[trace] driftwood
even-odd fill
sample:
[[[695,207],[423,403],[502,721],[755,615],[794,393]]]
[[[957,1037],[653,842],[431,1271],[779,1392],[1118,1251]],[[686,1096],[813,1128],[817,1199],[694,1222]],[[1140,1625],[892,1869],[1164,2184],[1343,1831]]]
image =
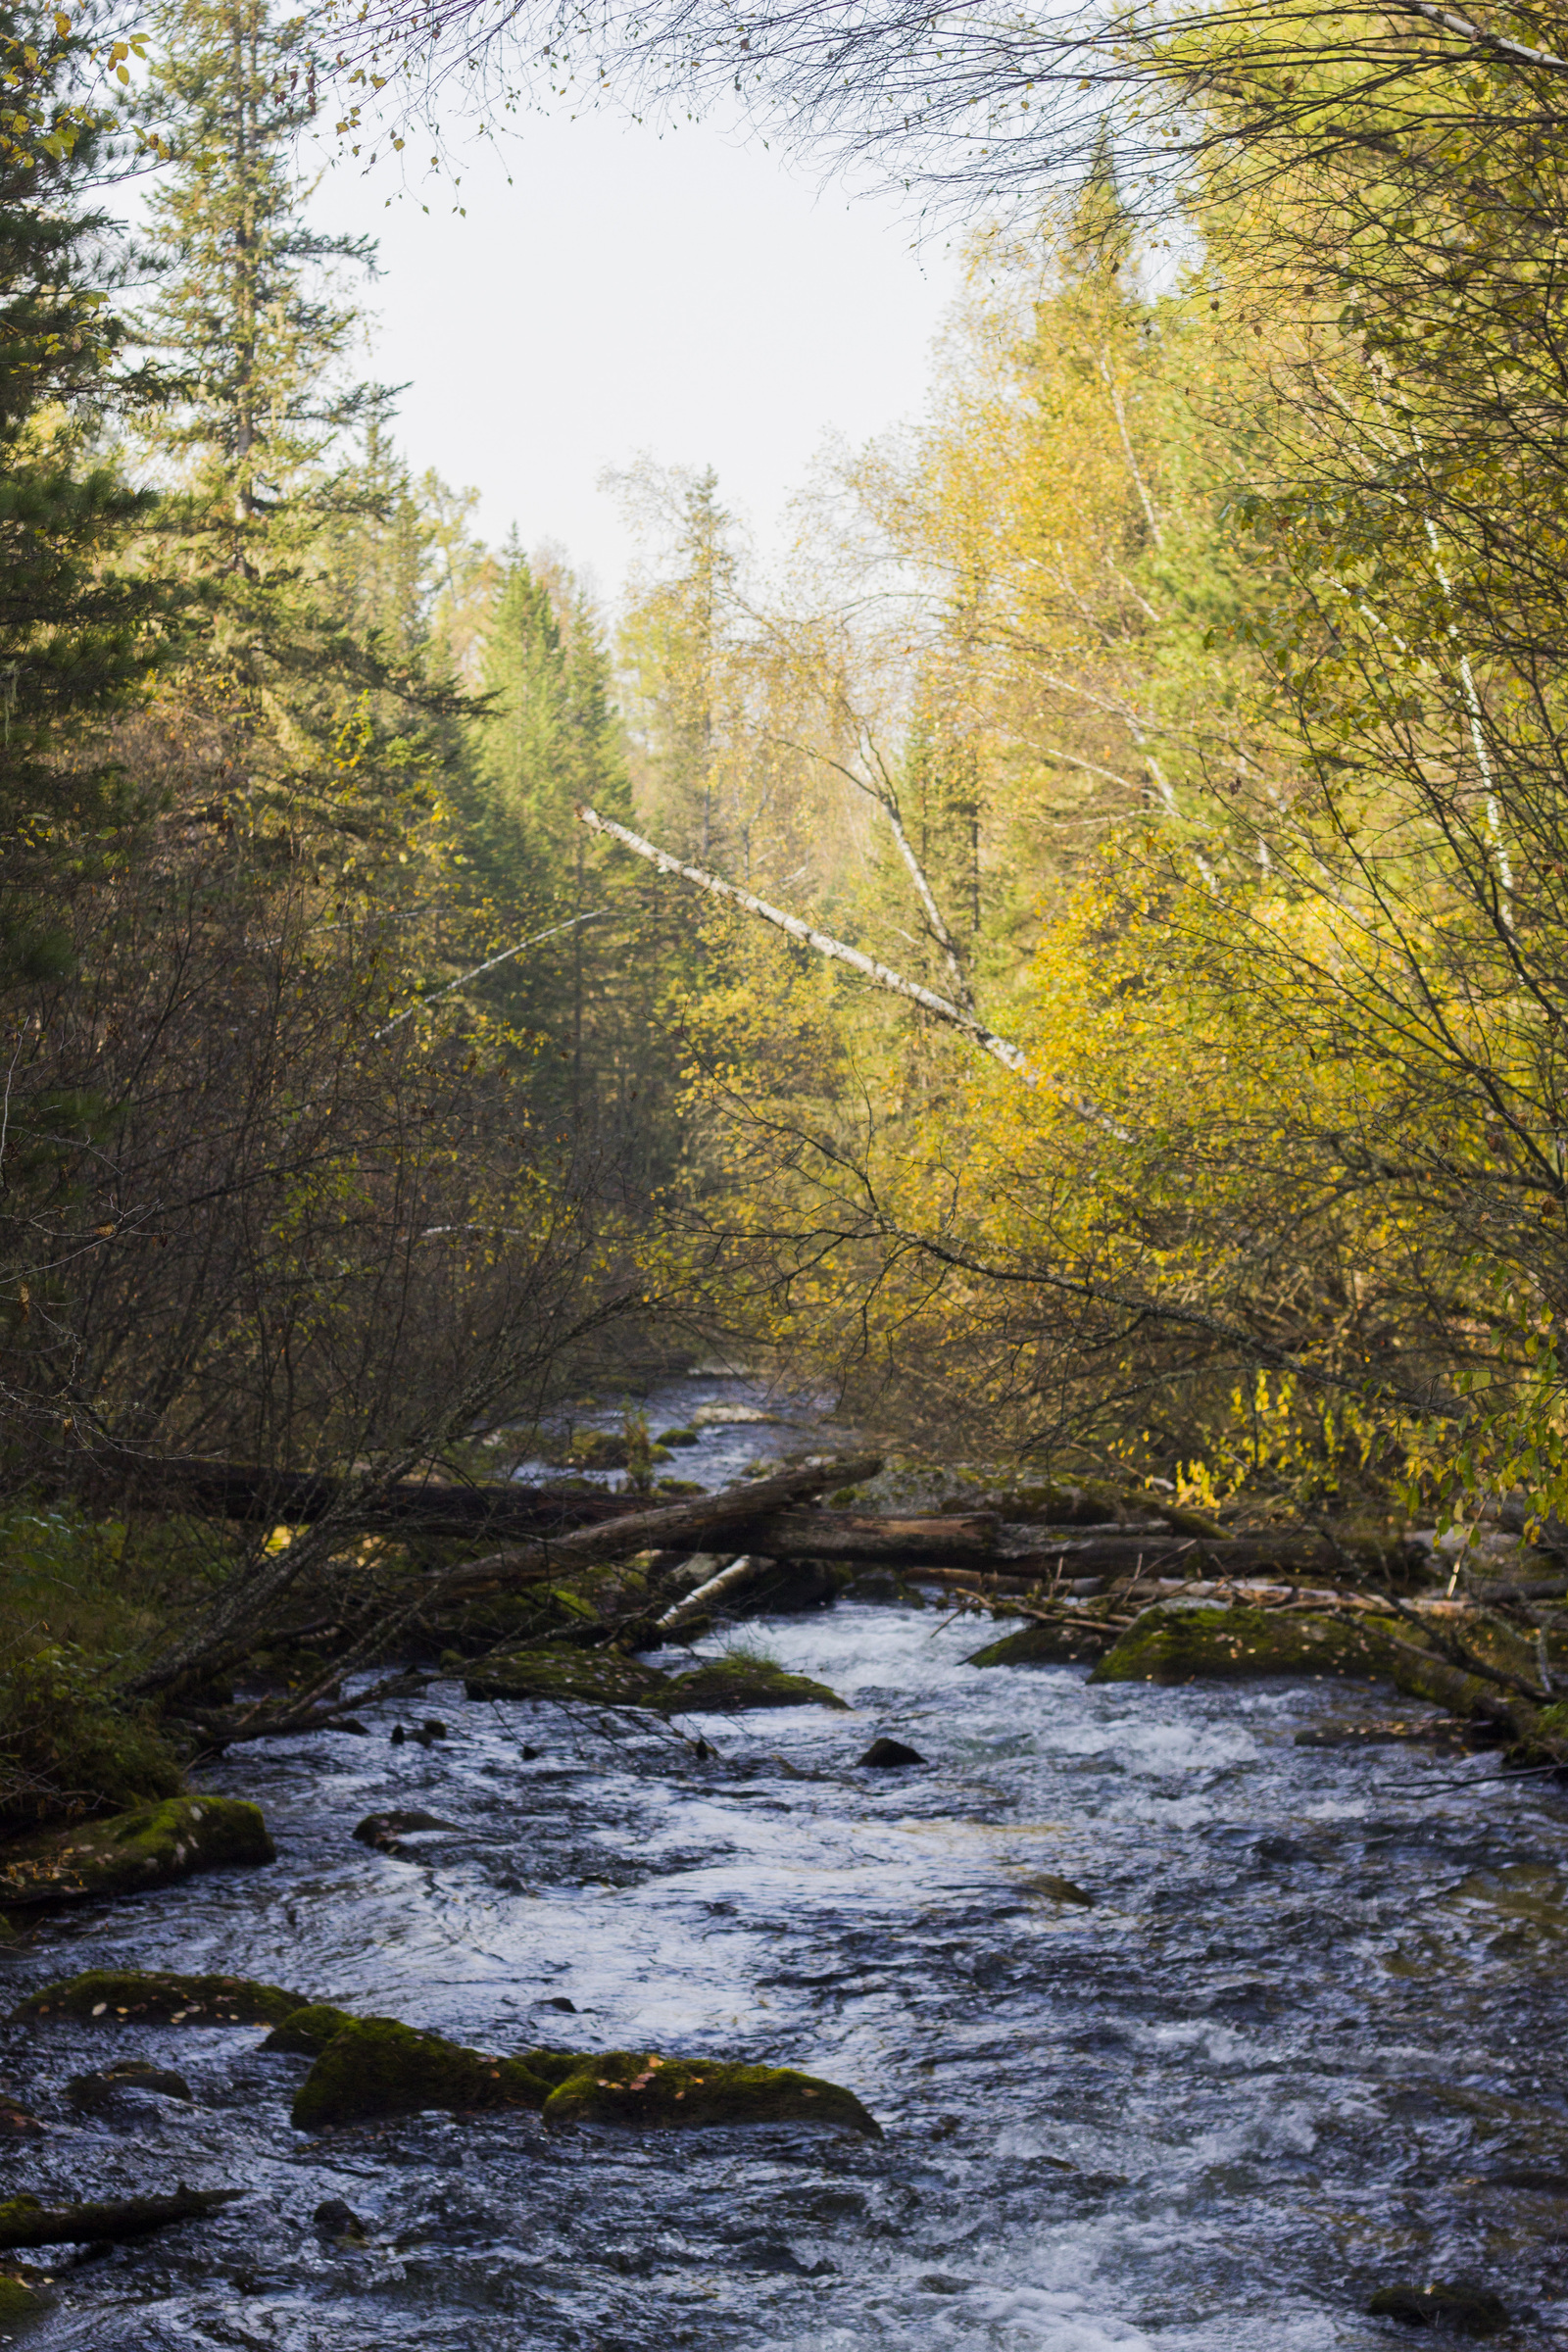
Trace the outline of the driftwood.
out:
[[[989,1514],[964,1517],[915,1517],[818,1510],[782,1512],[747,1521],[736,1532],[736,1541],[754,1554],[772,1559],[821,1558],[849,1562],[871,1562],[896,1566],[952,1563],[994,1556],[999,1525]]]
[[[182,2184],[170,2196],[45,2206],[26,2196],[11,2200],[0,2208],[0,2249],[18,2249],[63,2243],[108,2242],[127,2239],[186,2220],[206,2217],[244,2193],[238,2190],[190,2190]]]
[[[709,1548],[707,1540],[721,1533],[728,1538],[754,1521],[825,1488],[858,1484],[878,1473],[881,1459],[867,1456],[825,1461],[797,1467],[758,1481],[657,1509],[645,1509],[599,1527],[583,1528],[559,1539],[513,1545],[432,1577],[425,1606],[557,1577],[646,1549],[670,1548],[685,1543],[692,1548]]]
[[[630,1516],[647,1509],[646,1497],[601,1489],[570,1490],[499,1481],[465,1486],[432,1478],[403,1480],[357,1502],[353,1482],[317,1474],[172,1457],[144,1467],[139,1474],[139,1496],[153,1496],[165,1505],[242,1523],[314,1525],[342,1504],[357,1526],[375,1531],[409,1528],[430,1536],[493,1535],[543,1538]]]

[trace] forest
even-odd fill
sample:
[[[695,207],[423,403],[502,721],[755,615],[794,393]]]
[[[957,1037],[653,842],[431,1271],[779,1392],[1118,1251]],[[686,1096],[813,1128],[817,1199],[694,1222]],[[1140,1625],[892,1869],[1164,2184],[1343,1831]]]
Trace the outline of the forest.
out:
[[[722,1750],[708,1717],[835,1697],[714,1628],[860,1601],[997,1619],[994,1663],[1178,1686],[1268,1675],[1380,1683],[1548,1800],[1568,1763],[1568,20],[1538,6],[1104,10],[1004,24],[961,5],[568,11],[373,6],[309,23],[261,0],[163,0],[137,19],[0,2],[0,1896],[18,1909],[119,1888],[103,1827],[283,1751],[326,1757],[440,1683],[619,1731],[656,1718],[691,1769]],[[642,557],[607,602],[560,551],[480,538],[474,493],[402,459],[394,390],[361,376],[374,248],[331,233],[303,134],[404,144],[419,125],[588,80],[640,106],[732,92],[821,159],[875,162],[963,227],[965,285],[898,431],[826,449],[797,492],[787,551],[764,561],[711,468],[638,466],[619,480]],[[711,1365],[752,1384],[733,1421],[808,1433],[713,1463],[665,1399]],[[1502,2308],[1426,2283],[1383,2319],[1494,2333]],[[647,1660],[699,1645],[684,1700]]]

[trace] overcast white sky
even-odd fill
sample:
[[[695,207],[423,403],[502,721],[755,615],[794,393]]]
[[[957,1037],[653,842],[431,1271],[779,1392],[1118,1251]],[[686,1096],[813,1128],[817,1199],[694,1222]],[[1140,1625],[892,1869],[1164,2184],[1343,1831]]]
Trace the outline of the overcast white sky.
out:
[[[384,381],[407,381],[398,433],[412,463],[482,491],[481,531],[497,542],[514,521],[526,547],[551,538],[613,599],[625,569],[630,544],[600,473],[648,453],[662,463],[715,466],[726,503],[747,515],[764,545],[828,428],[859,441],[919,408],[931,338],[957,282],[954,251],[943,241],[914,252],[914,219],[892,200],[818,188],[772,152],[699,123],[662,132],[606,114],[528,120],[503,149],[473,157],[459,193],[467,217],[455,217],[450,184],[436,180],[389,205],[402,182],[385,166],[364,178],[355,164],[331,168],[312,204],[318,226],[377,236],[384,274],[368,292],[380,317],[373,366]]]

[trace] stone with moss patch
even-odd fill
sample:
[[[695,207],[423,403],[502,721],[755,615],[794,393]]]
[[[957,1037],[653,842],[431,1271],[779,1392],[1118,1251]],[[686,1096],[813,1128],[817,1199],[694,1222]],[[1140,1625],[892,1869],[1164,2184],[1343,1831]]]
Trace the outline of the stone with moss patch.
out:
[[[97,1970],[40,1988],[12,2009],[8,2023],[35,2022],[49,2017],[97,2020],[104,2023],[189,2023],[201,2025],[276,2025],[305,2005],[307,1996],[266,1984],[230,1976]]]
[[[52,2300],[44,2290],[47,2283],[43,2278],[35,2280],[21,2273],[5,2270],[0,2272],[0,2328],[9,2330],[39,2316],[48,2309]]]
[[[556,1699],[612,1705],[647,1706],[656,1704],[669,1678],[617,1651],[548,1648],[515,1653],[488,1661],[481,1673],[466,1679],[465,1692],[469,1699]]]
[[[1090,1679],[1096,1683],[1138,1681],[1176,1684],[1201,1679],[1241,1679],[1272,1675],[1322,1676],[1374,1680],[1387,1678],[1390,1666],[1375,1624],[1243,1607],[1155,1607],[1145,1611],[1101,1659]]]
[[[1107,1627],[1087,1616],[1082,1622],[1055,1623],[1034,1622],[994,1642],[969,1656],[966,1662],[977,1667],[1076,1663],[1099,1660],[1114,1639]]]
[[[295,2009],[276,2026],[262,2046],[267,2051],[319,2057],[337,2034],[358,2022],[353,2014],[327,2004],[306,2004]]]
[[[700,2127],[749,2124],[810,2123],[881,2137],[880,2128],[855,2095],[837,2085],[793,2070],[726,2063],[666,2059],[655,2053],[611,2052],[583,2061],[553,2089],[543,2111],[546,2125],[612,2124],[641,2128]]]
[[[297,2130],[316,2131],[435,2109],[461,2110],[514,2107],[541,2110],[551,2089],[519,2060],[490,2057],[390,2019],[373,2017],[349,2020],[326,2043],[293,2100],[292,2120]]]
[[[259,1807],[245,1801],[206,1796],[171,1799],[130,1812],[24,1838],[7,1846],[0,1858],[0,1899],[13,1906],[124,1894],[154,1887],[201,1870],[231,1864],[262,1864],[276,1858]]]
[[[705,1662],[695,1671],[667,1684],[656,1702],[664,1713],[732,1712],[812,1704],[847,1711],[848,1703],[828,1687],[804,1676],[792,1674],[771,1661],[736,1653]]]

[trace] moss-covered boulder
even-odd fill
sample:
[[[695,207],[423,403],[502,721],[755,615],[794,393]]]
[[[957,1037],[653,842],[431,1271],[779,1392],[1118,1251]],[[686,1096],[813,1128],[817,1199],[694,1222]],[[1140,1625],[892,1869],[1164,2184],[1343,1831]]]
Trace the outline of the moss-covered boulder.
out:
[[[109,2024],[137,2023],[219,2025],[275,2025],[306,2005],[307,1996],[262,1983],[229,1976],[96,1970],[42,1987],[13,2008],[8,2023],[35,2022],[47,2018],[92,2019]]]
[[[611,2052],[584,2060],[552,2090],[543,2111],[547,2126],[587,2123],[658,2128],[802,2122],[848,2129],[880,2138],[880,2128],[855,2095],[837,2085],[793,2070],[726,2063],[666,2059],[655,2053]]]
[[[770,1661],[734,1652],[724,1657],[707,1661],[694,1672],[667,1683],[655,1702],[664,1713],[714,1712],[730,1713],[786,1706],[818,1705],[846,1711],[848,1703],[831,1689],[805,1676],[792,1674]]]
[[[259,1807],[245,1801],[204,1796],[171,1799],[127,1813],[29,1837],[0,1849],[0,1901],[12,1906],[118,1895],[155,1887],[197,1871],[231,1864],[262,1864],[276,1858]]]
[[[24,2273],[7,2269],[0,2271],[0,2327],[8,2335],[16,2328],[25,2325],[51,2308],[53,2299],[47,2292],[48,2281],[42,2278],[32,2278]]]
[[[471,1699],[553,1699],[623,1706],[656,1705],[669,1679],[635,1659],[609,1649],[551,1648],[514,1653],[487,1661],[482,1672],[465,1680],[466,1694]]]
[[[978,1667],[1094,1662],[1102,1656],[1115,1639],[1110,1629],[1087,1616],[1082,1621],[1054,1623],[1035,1621],[994,1642],[969,1656],[966,1662]]]
[[[550,2095],[550,2086],[518,2060],[489,2057],[384,2017],[350,2019],[326,2042],[294,2099],[291,2118],[297,2130],[316,2131],[434,2109],[462,2110],[512,2106],[540,2110]]]
[[[353,2014],[327,2004],[306,2004],[295,2009],[276,2026],[262,2046],[267,2051],[319,2057],[336,2034],[358,2023]]]
[[[1388,1653],[1379,1637],[1378,1621],[1350,1621],[1244,1606],[1156,1607],[1145,1611],[1101,1658],[1090,1679],[1095,1683],[1138,1681],[1176,1684],[1202,1679],[1241,1679],[1276,1675],[1386,1679],[1390,1671]]]

